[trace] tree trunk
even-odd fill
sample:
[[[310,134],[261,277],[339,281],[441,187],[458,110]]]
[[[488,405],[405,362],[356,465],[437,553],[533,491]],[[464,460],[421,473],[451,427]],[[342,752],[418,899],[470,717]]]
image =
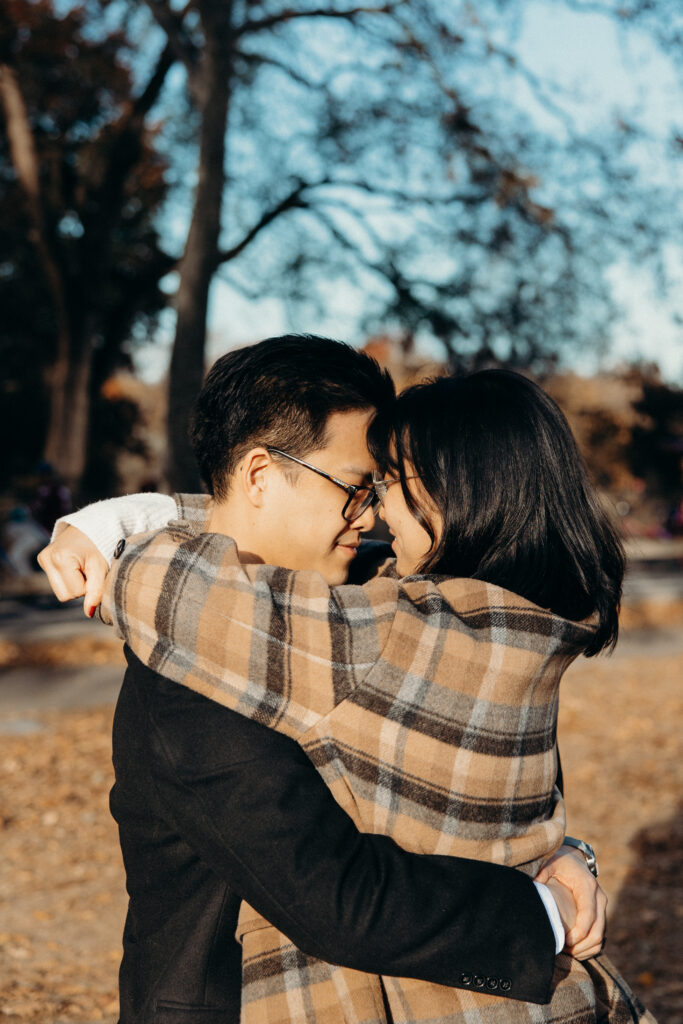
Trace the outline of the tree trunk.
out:
[[[87,338],[77,357],[67,357],[56,364],[52,371],[50,415],[44,454],[46,461],[50,462],[73,492],[77,496],[86,463],[88,434],[90,419],[90,382],[93,349]]]
[[[84,386],[86,398],[85,422],[87,422],[87,391],[89,379],[90,360],[85,367],[72,366],[73,341],[71,324],[67,309],[66,290],[58,259],[47,231],[42,205],[39,163],[28,115],[16,72],[12,66],[2,63],[0,67],[0,97],[3,107],[12,162],[25,198],[31,227],[29,236],[36,247],[54,305],[56,329],[56,355],[47,380],[50,397],[50,414],[45,457],[72,487],[78,484],[85,462],[85,439],[70,421],[71,414],[80,411]]]
[[[180,283],[176,299],[177,325],[170,370],[168,434],[168,480],[173,490],[199,490],[199,477],[188,434],[191,411],[203,380],[208,299],[211,280],[216,269],[225,176],[225,141],[231,84],[232,56],[230,33],[230,4],[223,0],[205,0],[199,6],[203,24],[205,43],[191,87],[201,115],[199,171],[192,219],[185,250],[180,266]]]

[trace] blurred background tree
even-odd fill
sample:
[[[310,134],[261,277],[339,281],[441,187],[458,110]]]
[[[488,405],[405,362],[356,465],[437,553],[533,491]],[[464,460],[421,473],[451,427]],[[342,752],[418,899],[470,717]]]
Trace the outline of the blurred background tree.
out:
[[[75,382],[91,373],[95,353],[106,347],[112,368],[164,301],[157,288],[162,271],[178,267],[168,282],[176,313],[169,388],[168,479],[174,489],[199,485],[187,438],[187,417],[204,373],[207,313],[212,282],[227,281],[234,292],[257,300],[272,296],[287,302],[293,324],[363,294],[361,329],[398,331],[406,354],[420,335],[438,340],[451,367],[498,361],[543,373],[580,346],[604,344],[618,311],[607,272],[624,255],[667,290],[670,250],[680,244],[681,211],[667,175],[643,173],[643,149],[660,167],[681,157],[681,138],[662,138],[634,112],[617,110],[607,125],[584,118],[572,92],[539,77],[514,50],[525,0],[483,0],[475,6],[460,0],[308,0],[159,0],[74,4],[43,1],[5,5],[3,97],[12,81],[25,97],[35,148],[66,146],[67,163],[96,185],[81,189],[91,206],[77,205],[77,192],[43,188],[43,207],[55,196],[49,232],[31,204],[32,252],[23,233],[15,250],[20,256],[0,284],[11,291],[13,274],[28,282],[42,266],[46,321],[57,324],[55,352],[68,351],[54,269],[69,263],[50,254],[57,250],[84,253],[73,279],[89,312],[66,377]],[[101,297],[113,256],[101,239],[121,230],[133,193],[149,235],[144,257],[129,235],[119,251],[145,265],[151,292],[130,308],[115,345],[104,345],[105,327],[118,303]],[[675,56],[682,35],[683,15],[674,0],[594,1],[552,0],[553,7],[604,11],[625,29],[634,25]],[[42,32],[55,48],[56,63],[92,101],[102,92],[98,108],[46,131],[50,87],[37,42]],[[18,189],[31,196],[14,155],[0,186],[18,221]],[[61,458],[74,431],[48,429],[48,452]],[[158,174],[149,194],[135,183],[142,154]],[[105,68],[100,66],[96,89],[86,67],[95,54],[115,81],[104,90]],[[44,182],[50,181],[47,155],[40,160]],[[51,380],[60,380],[61,357],[54,361]],[[93,216],[93,194],[107,204]],[[510,102],[521,82],[525,102]],[[77,462],[67,473],[78,484]],[[158,249],[158,230],[170,252]],[[79,143],[89,159],[75,159]]]
[[[567,415],[597,486],[610,497],[623,522],[627,535],[683,535],[683,508],[677,509],[683,494],[683,389],[663,381],[656,364],[643,363],[625,368],[620,372],[586,378],[567,372],[553,375],[543,383]]]
[[[157,282],[176,262],[161,249],[155,217],[167,191],[164,160],[155,147],[154,126],[145,121],[172,61],[165,57],[145,89],[136,95],[122,55],[127,39],[117,32],[96,40],[88,36],[86,12],[80,8],[59,19],[49,1],[9,0],[0,13],[0,105],[5,131],[0,141],[0,215],[4,227],[0,238],[0,342],[5,370],[2,419],[3,436],[8,437],[2,483],[43,454],[68,484],[93,493],[87,477],[100,472],[97,453],[102,440],[102,384],[116,368],[128,364],[130,331],[151,330],[155,316],[167,301]]]
[[[649,490],[660,496],[671,507],[681,500],[682,491],[681,468],[683,453],[683,390],[669,386],[652,376],[643,383],[642,396],[634,405],[642,420],[634,426],[629,458],[632,471],[645,482]]]

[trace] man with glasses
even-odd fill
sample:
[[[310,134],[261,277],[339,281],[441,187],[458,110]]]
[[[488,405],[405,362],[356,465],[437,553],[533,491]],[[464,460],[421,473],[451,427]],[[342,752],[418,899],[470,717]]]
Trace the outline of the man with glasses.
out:
[[[384,486],[384,483],[373,470],[373,485],[368,487],[349,484],[297,457],[273,447],[268,447],[268,452],[290,460],[318,474],[346,492],[348,497],[341,511],[342,518],[351,523],[361,516],[367,508],[375,509],[380,497],[378,489],[375,485]]]
[[[127,652],[128,668],[117,707],[114,731],[115,784],[110,803],[120,831],[130,897],[121,978],[121,1023],[239,1020],[240,954],[234,935],[240,899],[245,899],[309,955],[364,971],[418,978],[452,986],[471,985],[472,972],[513,980],[513,998],[542,1002],[547,995],[556,949],[565,936],[555,934],[538,888],[521,872],[482,862],[408,854],[383,837],[360,834],[333,799],[297,743],[163,678],[163,647],[158,645],[155,672]],[[99,599],[107,561],[126,550],[121,535],[158,526],[175,515],[236,539],[241,560],[318,571],[330,585],[344,583],[358,557],[361,535],[372,527],[377,499],[365,430],[376,409],[393,400],[393,384],[373,361],[345,345],[322,338],[286,336],[225,355],[213,367],[198,399],[192,435],[200,472],[213,498],[208,520],[202,498],[143,496],[111,527],[111,503],[100,503],[62,521],[81,528],[65,530],[40,558],[58,597],[65,599],[85,594],[89,614]],[[557,859],[558,876],[573,879],[583,913],[599,931],[604,923],[604,903],[590,876],[568,852]],[[192,573],[177,569],[179,590],[217,584],[199,546]],[[171,594],[155,595],[157,622],[178,612]],[[266,664],[250,663],[253,674],[278,671],[273,649]],[[277,635],[277,623],[262,626]]]

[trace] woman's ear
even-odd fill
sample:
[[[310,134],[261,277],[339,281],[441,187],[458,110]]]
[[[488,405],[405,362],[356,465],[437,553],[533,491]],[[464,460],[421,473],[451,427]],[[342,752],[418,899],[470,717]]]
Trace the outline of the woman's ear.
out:
[[[252,506],[258,508],[262,507],[269,481],[269,472],[273,466],[273,459],[264,447],[256,447],[248,452],[243,459],[238,470],[238,481],[244,495]]]

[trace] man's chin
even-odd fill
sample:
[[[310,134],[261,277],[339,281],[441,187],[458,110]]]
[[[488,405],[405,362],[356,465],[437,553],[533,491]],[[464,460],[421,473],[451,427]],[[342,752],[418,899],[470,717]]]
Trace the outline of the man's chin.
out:
[[[337,565],[333,566],[326,565],[320,569],[321,574],[329,586],[339,586],[345,584],[348,580],[350,564],[346,564],[342,566]]]

